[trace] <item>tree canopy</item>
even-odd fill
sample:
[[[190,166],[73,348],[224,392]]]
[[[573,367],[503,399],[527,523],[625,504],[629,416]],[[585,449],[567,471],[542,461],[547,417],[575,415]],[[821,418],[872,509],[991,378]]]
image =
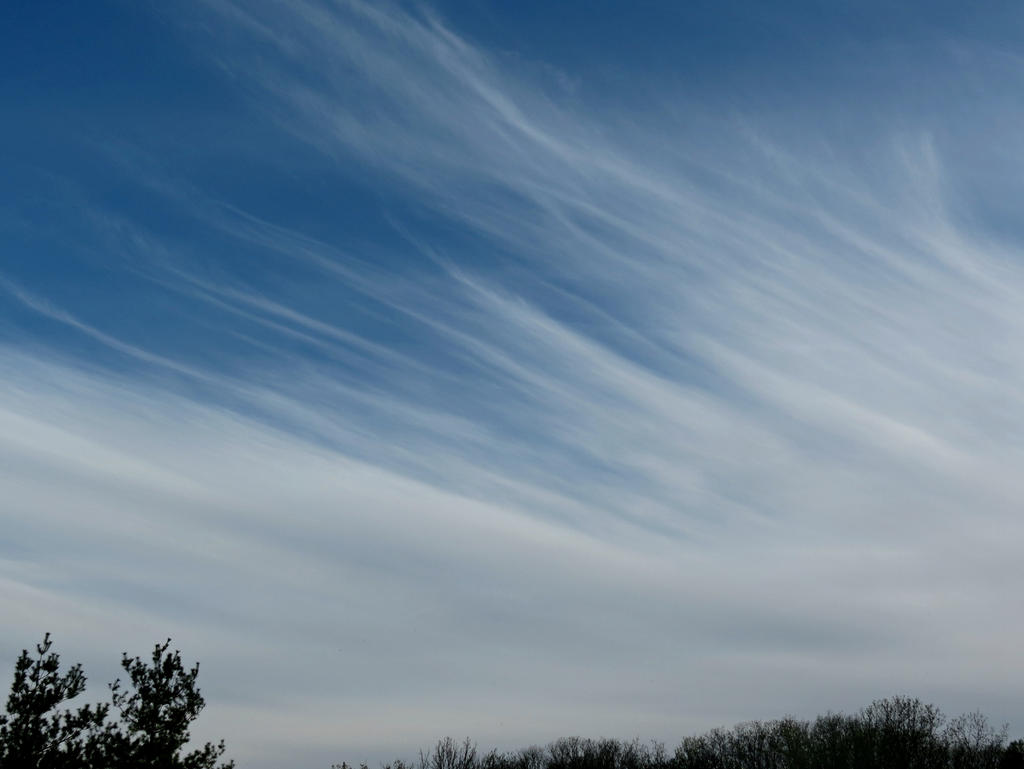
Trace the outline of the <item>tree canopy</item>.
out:
[[[753,721],[684,738],[672,753],[659,743],[569,737],[516,751],[480,753],[470,739],[460,742],[445,737],[415,762],[396,761],[380,769],[1024,769],[1024,740],[1007,741],[1007,727],[994,728],[979,711],[948,718],[935,706],[904,695],[877,700],[854,714],[827,713],[809,721],[790,717],[771,721]],[[23,649],[15,664],[14,677],[4,713],[0,713],[0,769],[233,769],[234,761],[221,761],[226,749],[223,741],[190,748],[190,727],[206,704],[197,686],[199,664],[186,669],[178,650],[171,651],[171,640],[156,644],[149,659],[122,654],[121,665],[127,677],[109,684],[110,702],[71,707],[68,703],[85,692],[86,678],[79,663],[62,671],[59,656],[52,651],[48,633],[32,654]],[[334,769],[351,769],[343,762]]]
[[[199,663],[186,670],[178,651],[170,651],[170,640],[155,646],[149,661],[123,654],[121,664],[128,677],[124,684],[119,678],[109,685],[111,702],[72,708],[66,704],[84,692],[87,680],[79,663],[62,672],[59,655],[52,651],[49,632],[35,648],[35,655],[24,649],[15,664],[14,678],[4,714],[0,714],[0,769],[192,769],[232,769],[234,762],[217,763],[226,750],[223,741],[188,751],[189,729],[206,703],[196,685]]]
[[[809,721],[792,718],[742,723],[730,729],[720,728],[686,738],[671,752],[662,743],[569,737],[516,751],[481,753],[469,739],[461,743],[445,737],[430,752],[421,752],[418,764],[399,760],[381,769],[1024,769],[1024,741],[1007,742],[1007,729],[993,727],[979,711],[948,719],[937,707],[906,695],[877,700],[854,714],[827,713]],[[334,769],[350,769],[347,764],[338,764]]]

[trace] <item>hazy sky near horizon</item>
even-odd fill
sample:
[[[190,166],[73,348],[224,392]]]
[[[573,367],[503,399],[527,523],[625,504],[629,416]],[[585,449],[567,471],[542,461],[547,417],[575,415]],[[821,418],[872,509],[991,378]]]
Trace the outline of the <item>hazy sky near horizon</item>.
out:
[[[230,756],[255,769],[411,756],[445,734],[509,748],[572,734],[666,740],[736,721],[852,709],[897,692],[921,697],[952,713],[976,709],[1024,734],[1024,570],[1024,226],[1024,6],[1009,2],[447,2],[424,4],[336,0],[56,3],[13,1],[0,14],[0,652],[7,666],[48,630],[67,661],[83,661],[100,697],[123,651],[142,654],[170,635],[187,660],[200,659],[207,704],[197,734],[227,740]]]

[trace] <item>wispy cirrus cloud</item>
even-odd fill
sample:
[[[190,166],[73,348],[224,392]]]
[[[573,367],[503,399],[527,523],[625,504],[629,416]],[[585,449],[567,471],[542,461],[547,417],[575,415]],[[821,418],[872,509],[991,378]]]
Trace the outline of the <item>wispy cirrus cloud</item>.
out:
[[[265,138],[235,186],[194,165],[176,169],[143,146],[110,164],[157,212],[87,200],[74,215],[89,246],[71,260],[115,260],[130,292],[120,313],[15,270],[2,282],[9,320],[0,354],[0,445],[9,543],[0,553],[3,610],[20,633],[50,628],[85,639],[90,660],[126,638],[143,645],[170,633],[203,663],[211,704],[209,729],[254,766],[288,753],[313,766],[348,750],[371,758],[410,752],[444,733],[470,733],[487,744],[513,745],[578,732],[678,738],[683,732],[740,719],[855,706],[896,689],[1020,722],[1013,697],[1024,672],[1016,660],[1021,481],[1023,280],[1018,243],[966,214],[967,183],[953,153],[985,139],[933,111],[884,99],[871,115],[773,116],[738,108],[726,116],[687,92],[688,121],[667,94],[644,114],[619,115],[615,98],[579,97],[560,76],[476,45],[430,12],[362,2],[235,3],[215,0],[188,10],[180,34],[243,95]],[[963,81],[995,68],[1019,78],[1019,66],[977,47]],[[258,204],[291,174],[306,208]],[[364,197],[386,212],[379,230],[360,229]],[[983,105],[995,115],[1012,108],[997,89]],[[67,344],[51,328],[80,335],[91,347]],[[869,111],[870,96],[852,90],[850,101]],[[845,118],[856,138],[831,126]],[[213,157],[230,177],[233,159]]]

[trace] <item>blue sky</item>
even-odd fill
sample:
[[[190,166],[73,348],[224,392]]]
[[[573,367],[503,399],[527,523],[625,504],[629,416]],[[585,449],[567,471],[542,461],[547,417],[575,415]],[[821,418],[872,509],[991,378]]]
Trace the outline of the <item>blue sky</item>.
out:
[[[745,719],[853,708],[904,691],[956,712],[978,708],[1022,733],[1021,594],[1024,326],[1021,8],[1014,3],[391,3],[205,0],[193,3],[8,3],[0,30],[0,234],[0,572],[4,659],[51,630],[67,657],[82,660],[98,684],[113,677],[119,651],[140,652],[167,636],[204,667],[204,737],[224,737],[241,765],[263,767],[407,757],[446,733],[505,748],[576,734],[665,739]]]

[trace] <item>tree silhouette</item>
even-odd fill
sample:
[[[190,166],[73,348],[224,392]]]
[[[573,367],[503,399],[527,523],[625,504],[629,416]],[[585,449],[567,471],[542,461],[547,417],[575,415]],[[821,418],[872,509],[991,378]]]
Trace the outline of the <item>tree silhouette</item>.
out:
[[[56,709],[85,690],[86,678],[80,665],[74,665],[64,674],[60,673],[59,655],[50,651],[52,643],[48,632],[41,643],[37,645],[35,659],[24,649],[15,664],[14,680],[6,704],[6,713],[0,716],[0,767],[37,767],[41,769],[56,769],[89,766],[85,756],[93,751],[86,746],[101,737],[109,707],[103,704],[95,707],[87,705],[75,711]]]
[[[449,738],[441,739],[430,753],[420,753],[420,769],[916,769],[1024,769],[1024,740],[1006,744],[1007,728],[994,729],[980,712],[973,712],[947,720],[938,707],[901,695],[879,700],[853,714],[827,713],[809,721],[788,717],[771,721],[751,721],[684,738],[672,754],[667,752],[662,744],[573,737],[558,739],[544,747],[533,746],[516,752],[491,751],[480,755],[469,740],[460,743]],[[397,761],[380,769],[413,769],[409,764]],[[348,764],[338,764],[336,769],[352,769]]]
[[[1000,760],[999,769],[1024,769],[1024,740],[1017,739],[1010,743],[1006,748]]]
[[[121,664],[129,677],[131,690],[123,689],[119,679],[110,684],[113,705],[120,713],[122,726],[112,743],[115,763],[140,769],[214,769],[225,748],[223,741],[217,744],[207,743],[201,748],[183,755],[182,751],[189,741],[189,727],[206,704],[196,685],[199,669],[198,662],[189,671],[184,668],[179,651],[169,652],[169,638],[165,643],[156,645],[149,665],[139,657],[131,658],[124,653]],[[233,761],[222,765],[226,769],[233,766]]]
[[[109,685],[112,703],[121,719],[109,720],[111,704],[87,705],[73,711],[64,704],[85,691],[86,678],[78,664],[61,674],[59,656],[52,652],[49,632],[37,646],[35,659],[25,649],[18,658],[5,714],[0,714],[0,769],[233,769],[233,762],[217,763],[225,750],[224,743],[209,743],[188,753],[183,752],[189,740],[189,728],[205,704],[197,686],[198,664],[186,671],[178,651],[169,652],[170,641],[155,646],[150,663],[123,654],[122,666],[128,675],[127,688],[118,680]]]

